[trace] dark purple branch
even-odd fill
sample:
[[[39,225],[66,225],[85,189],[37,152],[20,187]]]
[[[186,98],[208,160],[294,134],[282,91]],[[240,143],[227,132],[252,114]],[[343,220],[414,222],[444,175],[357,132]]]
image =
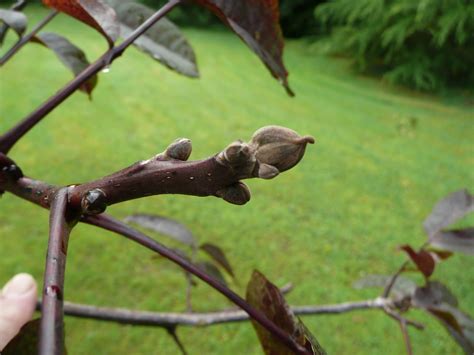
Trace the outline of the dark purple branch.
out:
[[[382,297],[388,297],[399,276],[404,272],[409,263],[409,261],[405,261],[395,273],[391,276],[390,280],[385,288],[383,292]]]
[[[70,200],[71,204],[81,209],[84,214],[92,215],[104,212],[107,206],[125,201],[153,195],[166,194],[181,194],[197,196],[218,196],[231,203],[241,205],[250,201],[250,191],[240,180],[259,177],[270,180],[280,173],[293,167],[302,159],[307,144],[315,141],[309,136],[300,137],[296,132],[284,127],[269,126],[259,129],[248,143],[237,141],[232,143],[219,153],[207,159],[198,161],[186,161],[191,153],[191,140],[182,138],[175,141],[162,153],[110,175],[91,182],[75,186],[71,189]]]
[[[97,73],[112,62],[123,53],[128,46],[155,23],[162,18],[176,6],[181,3],[181,0],[172,0],[158,11],[140,26],[127,38],[118,46],[111,48],[102,56],[83,71],[64,87],[16,125],[0,138],[0,152],[8,153],[18,140],[26,134],[48,114],[52,111],[78,89],[88,80]]]
[[[113,232],[125,237],[149,249],[154,251],[173,262],[202,280],[222,294],[246,312],[256,321],[291,349],[297,353],[308,354],[308,351],[301,346],[288,334],[272,322],[260,311],[252,307],[243,299],[224,285],[207,274],[184,258],[149,237],[125,224],[106,215],[99,215],[97,216],[88,216],[83,219],[84,222]]]
[[[110,205],[142,197],[161,194],[181,194],[199,196],[206,196],[215,195],[220,190],[239,181],[238,176],[227,167],[218,163],[214,157],[205,160],[188,162],[180,161],[153,161],[143,165],[139,163],[116,174],[74,187],[70,200],[78,204],[90,190],[100,190],[103,194],[103,201],[106,205]]]
[[[67,188],[63,188],[58,191],[51,202],[50,221],[50,231],[44,279],[41,324],[40,328],[39,355],[51,355],[62,354],[64,351],[64,336],[63,305],[64,283],[67,249],[69,236],[73,224],[67,219]]]

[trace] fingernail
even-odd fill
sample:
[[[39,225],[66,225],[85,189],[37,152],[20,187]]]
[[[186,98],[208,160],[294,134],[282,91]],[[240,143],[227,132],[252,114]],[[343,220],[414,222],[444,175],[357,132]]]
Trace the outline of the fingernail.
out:
[[[35,287],[35,282],[32,276],[28,274],[18,274],[11,279],[4,287],[2,291],[2,295],[10,297],[21,296],[27,293]]]

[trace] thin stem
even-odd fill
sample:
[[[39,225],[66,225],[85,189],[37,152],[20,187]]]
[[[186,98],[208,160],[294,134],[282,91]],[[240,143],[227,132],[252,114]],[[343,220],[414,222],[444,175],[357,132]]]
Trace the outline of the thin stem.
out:
[[[67,188],[60,189],[52,201],[50,215],[50,232],[44,279],[41,326],[40,326],[39,355],[51,355],[62,354],[64,351],[64,333],[63,310],[63,296],[67,249],[69,236],[72,226],[67,220],[66,216],[67,202]]]
[[[389,305],[386,305],[383,309],[386,314],[395,320],[399,322],[403,322],[408,325],[412,326],[419,330],[423,330],[424,329],[424,325],[420,323],[406,318],[389,307]]]
[[[389,282],[385,288],[383,292],[382,297],[387,298],[390,293],[398,278],[405,270],[409,263],[409,261],[405,261],[397,271],[395,274],[393,274]]]
[[[271,321],[260,311],[252,307],[243,299],[224,285],[191,263],[187,260],[166,247],[138,231],[121,222],[103,214],[96,216],[91,216],[84,218],[84,222],[113,232],[123,236],[149,249],[154,251],[173,262],[202,280],[216,290],[222,294],[235,304],[244,310],[252,318],[260,324],[289,348],[299,354],[308,354],[308,351],[300,345],[288,334]]]
[[[413,355],[413,353],[410,339],[408,331],[406,322],[403,320],[402,319],[399,323],[400,327],[404,340],[405,345],[406,347],[407,355]]]
[[[53,10],[40,22],[37,24],[31,32],[24,36],[0,59],[0,67],[4,65],[10,59],[27,43],[44,27],[53,19],[57,16],[59,12],[57,10]]]
[[[0,138],[0,152],[7,154],[20,138],[21,138],[27,133],[46,116],[84,84],[88,80],[106,66],[107,66],[123,53],[134,41],[154,24],[170,12],[173,8],[181,3],[181,0],[172,0],[159,10],[127,37],[119,46],[111,48],[96,61],[89,66],[54,95],[47,100],[35,110]]]
[[[204,327],[222,324],[247,321],[251,319],[245,311],[240,310],[228,310],[204,313],[190,312],[181,313],[137,311],[120,308],[110,308],[79,304],[68,302],[64,302],[64,311],[65,315],[80,318],[121,323],[122,324],[148,326],[155,326],[167,328],[177,326],[191,326]],[[369,310],[382,309],[385,303],[392,302],[389,300],[375,299],[373,300],[360,301],[329,305],[319,305],[293,306],[292,309],[295,315],[303,316],[340,314],[360,310]]]
[[[409,260],[406,260],[400,267],[395,274],[393,274],[390,280],[384,290],[382,294],[382,298],[387,298],[389,295],[391,291],[397,280],[400,276],[406,269],[410,262]],[[426,241],[419,249],[419,251],[423,250],[428,244]]]

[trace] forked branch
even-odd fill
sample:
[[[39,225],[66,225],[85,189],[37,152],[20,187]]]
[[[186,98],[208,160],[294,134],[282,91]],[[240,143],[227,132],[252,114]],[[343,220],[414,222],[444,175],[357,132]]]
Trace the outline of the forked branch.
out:
[[[121,323],[121,324],[164,327],[187,326],[192,326],[203,327],[228,323],[248,321],[250,318],[248,314],[241,310],[228,310],[204,313],[192,312],[187,313],[153,312],[141,311],[119,308],[110,308],[64,302],[64,311],[65,315],[74,317]],[[339,304],[329,305],[318,305],[298,306],[292,307],[293,314],[301,316],[340,314],[360,310],[366,310],[383,309],[384,305],[392,301],[379,298],[365,301],[347,302]]]

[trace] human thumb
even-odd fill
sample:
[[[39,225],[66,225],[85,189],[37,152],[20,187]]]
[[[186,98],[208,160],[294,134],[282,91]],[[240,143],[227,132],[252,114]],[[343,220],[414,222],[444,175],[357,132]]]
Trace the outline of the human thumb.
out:
[[[0,294],[0,352],[8,344],[19,331],[23,325],[27,323],[31,319],[35,309],[37,294],[37,286],[35,281],[31,275],[27,274],[18,274],[11,279],[3,288]]]

